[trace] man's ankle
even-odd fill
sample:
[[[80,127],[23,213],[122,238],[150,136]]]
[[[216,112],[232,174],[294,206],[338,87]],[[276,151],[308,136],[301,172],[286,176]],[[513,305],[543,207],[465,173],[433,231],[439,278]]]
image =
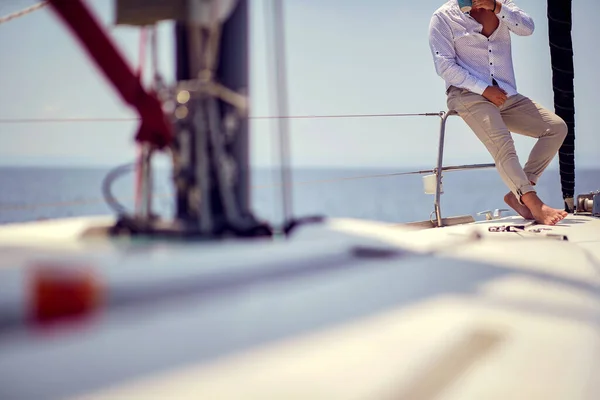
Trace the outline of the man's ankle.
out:
[[[544,204],[543,203],[539,197],[538,197],[536,192],[532,191],[526,193],[521,196],[521,202],[527,206],[528,208],[532,208],[532,207],[536,208],[540,207]]]

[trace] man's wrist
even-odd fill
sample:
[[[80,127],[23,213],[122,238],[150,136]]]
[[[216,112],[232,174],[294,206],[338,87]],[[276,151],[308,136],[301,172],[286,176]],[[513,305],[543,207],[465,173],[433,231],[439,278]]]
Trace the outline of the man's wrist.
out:
[[[499,14],[501,10],[502,6],[502,3],[496,0],[494,0],[494,9],[492,10],[495,14]]]
[[[483,93],[489,86],[486,82],[479,80],[473,84],[466,88],[472,92],[477,94],[482,95]]]

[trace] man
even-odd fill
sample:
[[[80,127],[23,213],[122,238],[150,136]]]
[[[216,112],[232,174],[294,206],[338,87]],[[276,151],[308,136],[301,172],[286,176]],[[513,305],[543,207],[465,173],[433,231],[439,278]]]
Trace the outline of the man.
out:
[[[544,204],[535,192],[534,186],[559,149],[567,133],[567,126],[561,118],[517,92],[511,50],[511,32],[520,36],[530,36],[534,30],[534,21],[510,0],[473,0],[470,13],[461,12],[457,0],[450,0],[434,13],[430,23],[429,40],[436,71],[446,82],[448,108],[456,110],[490,152],[495,161],[498,172],[510,191],[504,198],[506,203],[526,219],[534,219],[540,224],[554,225],[566,217],[567,213]],[[536,138],[537,140],[524,167],[520,165],[510,131]]]

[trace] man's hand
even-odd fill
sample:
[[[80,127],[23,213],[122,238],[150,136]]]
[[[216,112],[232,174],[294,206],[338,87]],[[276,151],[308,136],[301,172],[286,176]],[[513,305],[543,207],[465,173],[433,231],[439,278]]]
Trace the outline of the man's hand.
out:
[[[482,94],[483,96],[498,107],[503,105],[507,98],[507,94],[504,90],[499,87],[495,86],[488,86]]]
[[[494,0],[472,0],[472,8],[477,9],[483,9],[491,11],[495,9],[496,14],[500,11],[501,7],[501,3]]]

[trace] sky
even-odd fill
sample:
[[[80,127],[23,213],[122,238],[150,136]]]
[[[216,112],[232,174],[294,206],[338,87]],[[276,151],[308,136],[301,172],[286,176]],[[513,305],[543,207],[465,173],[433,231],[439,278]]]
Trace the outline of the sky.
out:
[[[445,1],[439,0],[398,1],[394,0],[284,0],[290,115],[440,112],[446,109],[444,82],[435,72],[428,44],[428,26],[432,13]],[[132,117],[136,114],[125,105],[82,52],[78,44],[50,9],[46,8],[0,26],[0,120],[9,118]],[[439,118],[408,118],[297,120],[291,123],[291,161],[293,166],[308,166],[409,168],[434,165],[437,154]],[[0,164],[63,164],[111,165],[131,161],[135,156],[133,137],[137,124],[133,122],[87,123],[0,124]],[[600,3],[595,0],[573,1],[574,28],[576,119],[576,162],[579,167],[600,167],[600,141],[595,116],[600,86],[597,76],[600,54],[598,48]],[[531,37],[513,36],[513,56],[519,92],[553,110],[553,100],[545,0],[515,0],[516,4],[532,16],[537,28]],[[271,116],[268,93],[273,83],[267,59],[265,27],[265,0],[251,0],[251,115]],[[490,155],[460,118],[454,117],[448,123],[445,164],[492,162]],[[87,0],[133,67],[138,65],[139,29],[114,25],[113,0]],[[270,165],[276,160],[272,122],[254,120],[251,125],[251,163],[260,166]],[[173,48],[170,22],[160,23],[160,68],[168,80],[173,78]],[[0,0],[0,17],[34,4],[36,0]],[[534,139],[514,135],[519,158],[525,161]],[[558,168],[556,158],[550,168]]]

